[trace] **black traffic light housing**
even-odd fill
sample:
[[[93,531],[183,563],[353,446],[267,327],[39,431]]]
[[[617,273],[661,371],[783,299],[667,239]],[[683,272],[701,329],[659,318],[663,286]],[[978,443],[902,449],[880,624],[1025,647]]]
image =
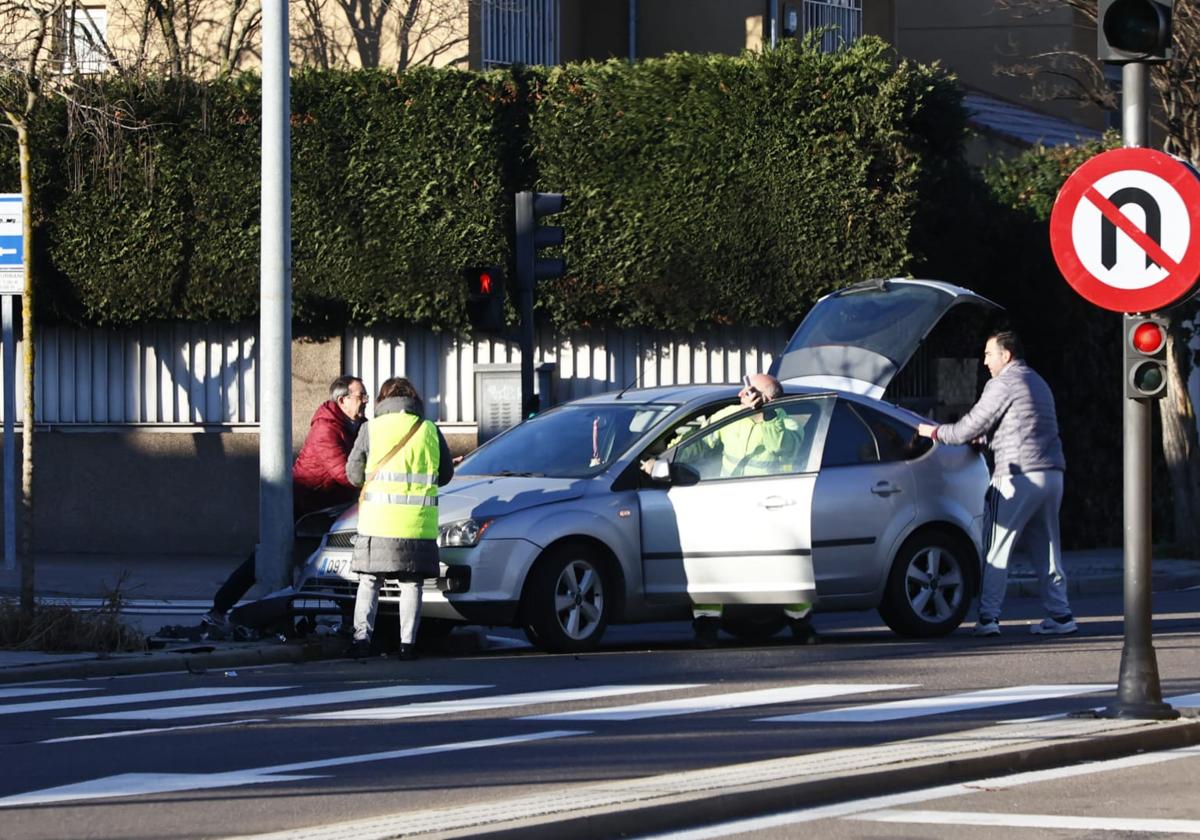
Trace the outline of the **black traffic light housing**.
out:
[[[505,279],[503,269],[497,265],[469,267],[462,272],[467,289],[467,310],[470,323],[475,332],[500,334],[505,328]]]
[[[541,217],[558,213],[564,208],[565,198],[562,193],[547,193],[524,191],[515,195],[515,247],[517,290],[530,290],[534,288],[538,280],[559,278],[565,274],[566,266],[565,259],[538,257],[538,251],[543,248],[563,245],[564,233],[562,226],[538,224]]]
[[[1124,314],[1123,319],[1124,374],[1124,396],[1130,399],[1157,399],[1165,396],[1167,385],[1167,336],[1168,320],[1158,316]]]
[[[1097,20],[1098,40],[1098,58],[1102,61],[1121,64],[1136,62],[1159,63],[1170,60],[1173,56],[1172,41],[1172,15],[1174,0],[1099,0]]]

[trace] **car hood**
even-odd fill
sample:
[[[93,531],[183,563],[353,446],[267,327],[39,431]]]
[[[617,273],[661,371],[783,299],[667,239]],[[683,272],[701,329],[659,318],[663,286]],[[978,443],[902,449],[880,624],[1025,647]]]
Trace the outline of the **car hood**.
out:
[[[440,524],[472,518],[488,518],[501,516],[544,505],[572,500],[583,496],[591,479],[573,479],[532,476],[465,476],[453,480],[439,490],[438,504]],[[357,504],[345,511],[333,524],[331,531],[357,530]]]
[[[945,315],[960,304],[998,310],[999,305],[967,289],[939,281],[896,278],[863,282],[823,297],[811,309],[793,335],[773,369],[782,384],[834,388],[878,398]]]

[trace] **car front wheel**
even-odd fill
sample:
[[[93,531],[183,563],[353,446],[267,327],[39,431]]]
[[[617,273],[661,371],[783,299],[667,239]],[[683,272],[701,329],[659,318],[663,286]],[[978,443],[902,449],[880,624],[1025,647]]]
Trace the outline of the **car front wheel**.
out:
[[[523,627],[528,638],[536,646],[551,652],[579,652],[592,650],[598,645],[608,624],[611,608],[608,584],[603,566],[597,559],[594,552],[584,547],[568,544],[551,550],[537,565],[527,586],[522,607]]]
[[[886,624],[899,635],[922,638],[946,635],[958,627],[965,617],[977,588],[977,574],[974,553],[962,539],[943,531],[930,529],[914,535],[903,544],[894,561],[879,612]]]

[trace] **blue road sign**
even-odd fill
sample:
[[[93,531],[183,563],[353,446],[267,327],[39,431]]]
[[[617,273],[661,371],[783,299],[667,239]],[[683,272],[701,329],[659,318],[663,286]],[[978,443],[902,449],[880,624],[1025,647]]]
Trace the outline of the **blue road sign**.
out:
[[[24,263],[23,236],[0,236],[0,269],[7,268],[20,268]]]

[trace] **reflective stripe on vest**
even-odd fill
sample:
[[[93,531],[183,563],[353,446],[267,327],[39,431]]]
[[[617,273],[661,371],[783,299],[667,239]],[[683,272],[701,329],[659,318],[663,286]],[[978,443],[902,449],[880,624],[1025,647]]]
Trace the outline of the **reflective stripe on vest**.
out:
[[[437,491],[436,481],[440,458],[439,438],[435,425],[406,412],[379,415],[368,423],[369,447],[366,468],[367,475],[374,473],[364,487],[359,502],[358,531],[366,536],[408,539],[437,539],[438,528]],[[421,425],[401,450],[384,463],[379,463],[410,430],[415,422]]]

